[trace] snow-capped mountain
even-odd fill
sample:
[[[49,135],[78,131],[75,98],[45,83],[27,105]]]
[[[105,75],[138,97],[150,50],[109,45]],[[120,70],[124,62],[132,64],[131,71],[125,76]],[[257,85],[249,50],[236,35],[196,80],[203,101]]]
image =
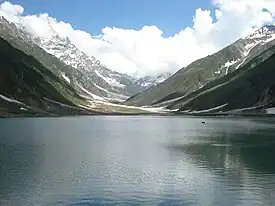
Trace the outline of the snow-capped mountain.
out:
[[[267,42],[272,40],[275,39],[275,26],[271,25],[267,25],[257,30],[251,34],[246,37],[245,39],[254,39],[259,40],[263,39],[267,41]]]
[[[171,75],[169,73],[165,73],[156,77],[137,78],[111,70],[100,64],[100,63],[94,56],[89,56],[82,51],[77,48],[68,38],[62,38],[56,34],[56,35],[51,38],[44,39],[38,37],[34,37],[35,42],[42,48],[49,53],[55,56],[60,59],[64,63],[73,67],[76,71],[71,76],[74,80],[81,91],[95,99],[102,100],[123,100],[147,88],[163,81]],[[71,78],[63,74],[62,75],[66,81],[71,82]]]
[[[79,73],[84,73],[80,80],[75,78],[81,74],[73,74],[72,76],[77,82],[80,89],[93,98],[103,100],[103,99],[108,100],[114,99],[121,100],[125,99],[132,95],[157,84],[163,81],[168,78],[172,74],[168,73],[162,74],[156,77],[147,76],[143,78],[137,78],[111,70],[100,64],[100,63],[94,56],[89,56],[82,51],[81,51],[67,38],[63,38],[57,35],[53,37],[48,39],[34,38],[36,43],[46,51],[51,54],[55,56],[68,65],[72,66]],[[62,76],[69,82],[71,81],[69,77],[64,74]],[[92,87],[96,87],[96,91],[93,91],[90,84],[92,84]]]
[[[86,55],[85,53],[81,51],[67,38],[63,38],[57,35],[53,37],[48,39],[34,38],[36,43],[42,48],[49,53],[55,56],[67,65],[71,66],[75,69],[72,74],[62,74],[65,80],[69,82],[73,81],[80,91],[93,98],[98,100],[119,99],[124,99],[133,94],[126,89],[133,84],[133,78],[127,75],[116,72],[109,69],[103,66],[101,66],[99,62],[95,57]],[[136,88],[137,91],[132,92],[138,92],[142,88]]]
[[[144,87],[148,87],[155,86],[160,83],[164,81],[169,78],[172,74],[168,72],[166,72],[159,75],[155,76],[147,76],[140,78],[136,81],[136,84],[141,86]]]
[[[52,28],[51,36],[47,37],[42,37],[34,36],[34,34],[27,29],[29,28],[25,26],[24,21],[20,16],[16,18],[8,18],[8,21],[14,23],[19,30],[13,33],[16,34],[16,38],[21,37],[25,41],[34,43],[44,49],[47,53],[52,54],[67,65],[71,66],[74,70],[68,69],[65,71],[60,70],[60,68],[52,68],[59,71],[53,71],[56,73],[78,90],[83,95],[88,98],[100,100],[123,100],[157,83],[158,82],[156,78],[143,79],[143,83],[139,85],[139,79],[128,75],[113,71],[100,64],[100,62],[94,57],[88,55],[79,49],[71,42],[69,38],[59,36]]]
[[[275,26],[265,26],[261,28],[252,33],[246,37],[239,40],[235,43],[234,44],[238,50],[239,54],[235,56],[232,60],[228,61],[215,72],[217,74],[221,74],[219,73],[224,72],[226,76],[229,72],[229,70],[230,66],[233,70],[240,68],[246,61],[251,59],[253,57],[258,54],[257,50],[261,51],[265,49],[261,47],[270,46],[274,44],[275,43],[267,44],[272,41],[275,40]]]

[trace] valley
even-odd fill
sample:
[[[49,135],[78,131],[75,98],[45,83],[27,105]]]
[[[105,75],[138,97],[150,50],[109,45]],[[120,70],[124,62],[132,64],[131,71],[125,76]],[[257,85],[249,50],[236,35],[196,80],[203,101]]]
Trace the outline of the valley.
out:
[[[114,71],[101,64],[95,57],[89,56],[83,51],[79,50],[69,39],[61,37],[57,34],[50,38],[39,38],[30,34],[25,28],[20,18],[11,22],[1,15],[0,22],[1,63],[0,117],[19,116],[56,116],[79,115],[164,115],[211,115],[215,116],[234,115],[254,115],[258,116],[273,115],[269,108],[275,107],[275,84],[273,83],[275,54],[275,26],[265,26],[246,37],[238,40],[212,55],[197,60],[173,74],[165,73],[154,76],[134,77]]]

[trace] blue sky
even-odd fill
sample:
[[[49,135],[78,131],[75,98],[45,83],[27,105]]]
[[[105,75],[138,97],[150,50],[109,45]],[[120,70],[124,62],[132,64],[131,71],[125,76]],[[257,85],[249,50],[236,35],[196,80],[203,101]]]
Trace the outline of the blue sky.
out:
[[[25,14],[49,13],[49,15],[66,22],[70,22],[74,27],[74,28],[83,30],[95,35],[99,34],[102,28],[106,26],[131,29],[139,29],[145,25],[155,25],[161,29],[164,33],[164,36],[168,36],[172,35],[186,27],[192,25],[192,19],[197,8],[211,9],[212,5],[210,0],[153,0],[84,0],[72,1],[74,0],[11,0],[10,2],[14,4],[19,4],[25,8]]]

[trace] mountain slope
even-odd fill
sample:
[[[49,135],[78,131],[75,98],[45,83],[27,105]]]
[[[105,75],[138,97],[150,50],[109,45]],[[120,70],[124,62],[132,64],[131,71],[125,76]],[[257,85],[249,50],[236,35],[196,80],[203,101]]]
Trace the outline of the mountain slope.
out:
[[[170,77],[172,74],[168,72],[165,72],[161,74],[156,76],[148,76],[142,77],[136,80],[135,83],[135,84],[140,86],[144,88],[144,89],[149,88],[153,86],[155,86],[160,83],[161,83]]]
[[[23,115],[59,115],[90,114],[99,113],[110,114],[131,114],[152,113],[147,109],[128,107],[104,102],[102,97],[95,94],[97,88],[99,93],[102,90],[110,93],[106,88],[98,88],[94,85],[90,76],[85,73],[66,64],[56,57],[48,53],[34,42],[33,38],[28,35],[24,30],[0,16],[0,34],[1,42],[4,41],[3,45],[10,45],[8,46],[2,46],[1,51],[3,58],[1,62],[4,68],[0,72],[1,80],[0,97],[1,107],[0,116]]]
[[[92,98],[103,100],[114,99],[126,99],[127,97],[140,91],[144,88],[143,87],[135,84],[135,79],[125,74],[122,74],[111,70],[99,64],[101,63],[93,57],[87,55],[81,51],[74,45],[71,42],[68,38],[63,38],[57,35],[53,37],[48,39],[34,38],[35,42],[42,48],[49,53],[57,57],[63,62],[68,65],[74,68],[70,76],[63,75],[65,79],[69,82],[74,82],[80,85],[79,91],[83,93],[83,89],[89,91],[89,93],[93,93]]]
[[[34,38],[34,41],[42,48],[49,53],[55,56],[67,65],[72,66],[75,70],[72,75],[73,80],[65,77],[69,82],[72,81],[77,82],[85,90],[92,92],[103,99],[109,100],[112,99],[127,99],[128,97],[137,93],[152,86],[154,86],[168,78],[172,74],[164,73],[155,77],[148,76],[140,78],[137,78],[111,70],[104,66],[93,56],[89,56],[82,51],[81,51],[67,38],[62,38],[56,32],[55,36],[47,39],[38,38]],[[52,33],[55,33],[53,30]]]
[[[55,35],[48,38],[43,38],[31,35],[24,25],[24,20],[20,18],[7,20],[1,16],[0,21],[1,32],[0,36],[9,41],[12,45],[29,54],[32,55],[53,72],[57,75],[63,78],[77,90],[81,94],[87,98],[94,100],[108,101],[109,100],[124,100],[133,95],[156,84],[154,79],[150,78],[143,84],[139,84],[139,79],[131,76],[113,71],[101,65],[99,61],[94,57],[86,55],[86,54],[78,49],[68,38],[64,38],[60,36],[53,30],[52,31]],[[58,63],[53,59],[52,54],[63,63]],[[28,44],[29,45],[25,48],[20,45]],[[36,48],[38,44],[40,48]],[[41,47],[45,51],[40,50]],[[52,65],[48,63],[54,63]]]
[[[169,106],[171,108],[179,108],[180,111],[188,111],[188,113],[193,113],[197,114],[222,112],[223,113],[229,112],[230,114],[248,112],[253,112],[257,111],[260,112],[264,111],[263,109],[275,107],[275,72],[274,68],[275,62],[275,46],[273,46],[256,57],[243,67],[227,76],[225,76],[217,81],[215,81],[203,88],[181,99]]]
[[[13,47],[6,41],[0,38],[0,96],[0,116],[26,115],[29,116],[50,116],[63,115],[86,114],[91,114],[93,113],[78,106],[79,105],[87,105],[86,100],[82,98],[75,92],[73,88],[64,81],[56,76],[34,58]]]
[[[250,61],[262,52],[275,45],[275,26],[265,26],[247,37],[239,40],[214,54],[198,60],[192,63],[185,68],[181,69],[165,81],[155,86],[133,96],[124,103],[128,105],[142,106],[147,105],[165,106],[203,87],[208,83],[231,73],[237,70]]]

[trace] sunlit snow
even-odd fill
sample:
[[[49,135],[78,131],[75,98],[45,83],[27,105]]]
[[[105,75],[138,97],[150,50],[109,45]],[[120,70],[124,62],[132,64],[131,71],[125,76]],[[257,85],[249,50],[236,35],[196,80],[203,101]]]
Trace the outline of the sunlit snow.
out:
[[[1,98],[6,101],[15,103],[20,104],[25,104],[21,102],[11,98],[5,96],[1,94],[0,93],[0,98]]]

